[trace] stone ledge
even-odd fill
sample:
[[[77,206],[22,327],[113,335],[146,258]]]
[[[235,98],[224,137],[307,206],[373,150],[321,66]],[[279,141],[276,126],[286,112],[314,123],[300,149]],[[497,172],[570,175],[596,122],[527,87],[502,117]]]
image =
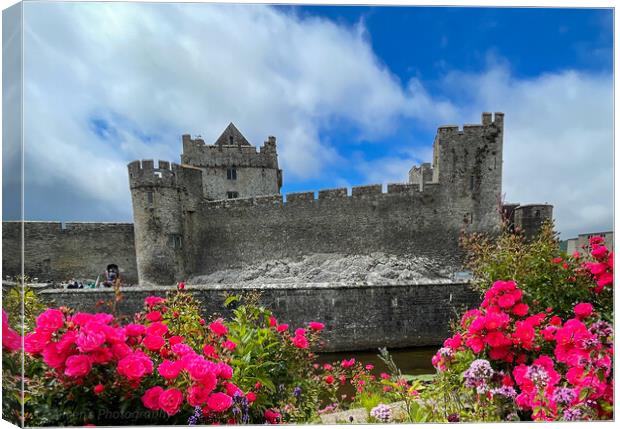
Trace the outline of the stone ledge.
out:
[[[186,285],[185,291],[193,291],[212,290],[216,291],[253,290],[303,290],[307,289],[311,290],[322,289],[356,289],[379,288],[423,286],[440,286],[469,285],[469,281],[456,281],[448,279],[438,279],[431,281],[387,282],[376,284],[354,283],[302,283],[298,284],[284,283],[223,284],[208,284]],[[58,288],[48,284],[43,287],[37,289],[44,293],[114,293],[113,288],[71,289]],[[149,285],[137,286],[121,287],[121,292],[129,293],[132,292],[151,292],[164,293],[168,291],[176,289],[176,285],[161,286]]]

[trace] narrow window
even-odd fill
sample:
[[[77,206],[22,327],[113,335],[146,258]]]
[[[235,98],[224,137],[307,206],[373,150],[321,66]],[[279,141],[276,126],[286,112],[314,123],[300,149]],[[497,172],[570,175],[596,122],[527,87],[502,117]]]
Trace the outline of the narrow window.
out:
[[[229,145],[234,145],[234,140],[232,135],[230,135],[229,138]]]
[[[227,169],[227,179],[230,180],[236,180],[237,178],[236,166],[235,168],[234,166]]]
[[[154,192],[151,191],[147,192],[147,201],[149,205],[152,205],[154,200],[153,193]]]
[[[472,176],[474,175],[470,176],[470,191],[473,191],[474,189],[474,176]]]
[[[227,191],[227,198],[230,199],[238,198],[238,192],[233,191],[229,191],[228,193]]]
[[[172,248],[177,249],[181,249],[182,247],[182,238],[180,235],[176,234],[171,234],[169,237],[169,244]]]
[[[535,216],[536,218],[540,217],[540,211],[538,210],[535,211]]]

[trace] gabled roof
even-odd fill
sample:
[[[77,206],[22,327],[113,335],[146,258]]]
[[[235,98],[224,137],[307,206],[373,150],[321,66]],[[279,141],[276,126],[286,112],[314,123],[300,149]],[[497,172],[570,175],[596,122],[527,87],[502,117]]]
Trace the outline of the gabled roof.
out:
[[[247,140],[235,126],[232,122],[231,122],[217,140],[216,139],[215,145],[232,145],[236,146],[240,144],[242,146],[252,146]]]

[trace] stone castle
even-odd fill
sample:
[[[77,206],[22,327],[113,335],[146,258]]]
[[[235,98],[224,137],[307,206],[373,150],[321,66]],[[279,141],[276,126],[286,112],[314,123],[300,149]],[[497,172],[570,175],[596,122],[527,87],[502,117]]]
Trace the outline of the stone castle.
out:
[[[109,262],[118,264],[128,284],[169,285],[181,280],[194,279],[194,283],[226,283],[245,282],[252,277],[247,271],[264,273],[257,279],[269,284],[274,265],[288,273],[287,282],[333,282],[343,278],[362,284],[368,278],[364,273],[383,270],[388,273],[379,279],[403,279],[430,278],[425,274],[410,276],[408,272],[430,267],[447,279],[459,269],[462,258],[457,241],[462,230],[494,233],[500,226],[502,214],[528,235],[535,233],[543,220],[551,218],[553,207],[545,204],[530,205],[502,204],[502,156],[504,117],[502,113],[482,113],[482,124],[439,127],[435,138],[432,162],[411,168],[407,183],[379,184],[287,194],[285,199],[280,193],[283,175],[278,163],[276,137],[269,137],[260,148],[251,145],[232,123],[212,145],[188,135],[182,135],[183,151],[180,164],[145,160],[130,162],[128,169],[133,208],[134,223],[32,222],[3,222],[3,268],[6,275],[21,273],[21,249],[24,253],[24,273],[44,281],[57,281],[72,278],[95,278]],[[225,280],[218,273],[236,270],[236,275]]]
[[[128,166],[133,205],[137,271],[141,284],[167,284],[219,270],[250,265],[258,262],[321,253],[347,255],[377,252],[399,255],[407,254],[427,257],[448,265],[458,265],[458,237],[461,230],[493,232],[499,230],[501,219],[502,156],[504,117],[502,113],[482,113],[482,124],[439,127],[434,141],[433,162],[411,168],[408,183],[388,184],[384,193],[381,184],[353,187],[350,196],[346,188],[287,194],[285,202],[280,194],[282,171],[278,165],[276,138],[270,136],[261,148],[253,147],[231,122],[213,145],[208,145],[201,139],[183,135],[183,151],[180,164],[144,160],[131,162]],[[514,224],[530,232],[536,229],[542,220],[551,216],[551,206],[543,205],[529,206],[505,205]]]

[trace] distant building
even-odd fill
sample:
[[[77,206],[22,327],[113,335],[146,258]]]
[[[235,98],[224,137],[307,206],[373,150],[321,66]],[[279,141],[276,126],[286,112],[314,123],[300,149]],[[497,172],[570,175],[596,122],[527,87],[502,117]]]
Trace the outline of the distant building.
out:
[[[600,236],[604,238],[605,242],[605,246],[612,252],[614,247],[613,238],[613,231],[609,231],[605,232],[594,232],[590,233],[580,234],[576,238],[572,238],[567,240],[567,246],[566,251],[569,255],[577,251],[582,252],[589,247],[589,239],[594,236]]]

